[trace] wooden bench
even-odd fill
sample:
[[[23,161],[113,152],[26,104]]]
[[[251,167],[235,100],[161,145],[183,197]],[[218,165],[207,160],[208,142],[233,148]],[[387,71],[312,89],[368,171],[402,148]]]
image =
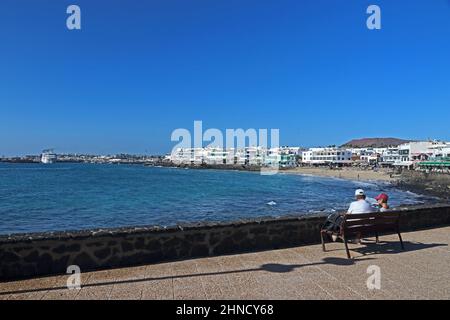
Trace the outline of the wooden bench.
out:
[[[351,258],[347,242],[351,237],[374,236],[376,237],[376,243],[380,242],[378,238],[379,233],[384,233],[393,232],[398,234],[402,250],[405,250],[400,232],[399,221],[399,212],[386,211],[388,212],[380,212],[361,214],[344,214],[342,223],[339,231],[332,231],[321,228],[321,234],[322,248],[324,252],[326,251],[324,237],[325,234],[334,235],[341,239],[344,243],[348,259]]]

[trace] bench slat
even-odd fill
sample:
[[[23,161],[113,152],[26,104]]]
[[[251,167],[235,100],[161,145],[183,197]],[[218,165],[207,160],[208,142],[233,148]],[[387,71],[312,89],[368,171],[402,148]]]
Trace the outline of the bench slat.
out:
[[[392,212],[386,211],[388,212],[377,212],[373,213],[355,214],[346,214],[346,218],[349,219],[363,219],[375,217],[399,217],[399,213],[397,212]]]
[[[398,218],[394,217],[388,217],[390,218],[384,217],[375,217],[377,218],[363,219],[359,219],[345,220],[344,228],[345,227],[357,225],[369,225],[388,224],[397,224],[398,222]]]
[[[381,225],[371,226],[357,226],[346,228],[342,232],[346,235],[358,233],[364,234],[368,233],[372,233],[386,231],[391,230],[396,231],[397,227],[396,225],[390,224],[379,224]]]

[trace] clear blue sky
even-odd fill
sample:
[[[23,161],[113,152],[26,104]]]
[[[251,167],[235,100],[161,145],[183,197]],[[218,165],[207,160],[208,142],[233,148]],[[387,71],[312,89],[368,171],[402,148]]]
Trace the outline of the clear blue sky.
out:
[[[171,150],[170,133],[177,128],[193,128],[193,120],[202,120],[205,128],[280,128],[281,144],[305,146],[339,144],[353,138],[387,136],[418,139],[431,137],[450,140],[450,0],[388,0],[147,0],[108,1],[80,0],[1,0],[0,5],[0,155],[39,153],[43,148],[54,147],[58,152],[129,153],[165,153]],[[366,28],[366,7],[377,3],[382,9],[382,30],[372,32]],[[82,31],[69,31],[66,27],[66,9],[69,4],[78,4],[82,11]]]

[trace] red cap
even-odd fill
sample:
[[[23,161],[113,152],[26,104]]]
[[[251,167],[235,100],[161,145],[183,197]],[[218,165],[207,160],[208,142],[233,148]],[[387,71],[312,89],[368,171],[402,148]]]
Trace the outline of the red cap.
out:
[[[389,198],[387,194],[383,193],[379,194],[376,198],[375,196],[375,200],[380,200],[380,199],[384,201],[385,202],[387,202]]]

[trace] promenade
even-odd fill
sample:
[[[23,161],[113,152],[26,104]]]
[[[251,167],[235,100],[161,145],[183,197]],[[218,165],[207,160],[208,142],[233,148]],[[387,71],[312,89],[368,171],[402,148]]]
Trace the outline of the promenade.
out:
[[[328,252],[323,253],[320,245],[301,246],[293,248],[189,260],[118,269],[82,273],[82,290],[70,290],[66,288],[67,275],[0,283],[0,300],[5,299],[390,299],[450,299],[450,226],[414,232],[402,233],[406,251],[400,251],[397,235],[381,236],[381,244],[375,244],[368,238],[364,245],[350,244],[353,260],[346,259],[343,243],[327,243]],[[369,266],[379,266],[381,274],[381,288],[369,290],[366,283],[369,276],[367,270]]]

